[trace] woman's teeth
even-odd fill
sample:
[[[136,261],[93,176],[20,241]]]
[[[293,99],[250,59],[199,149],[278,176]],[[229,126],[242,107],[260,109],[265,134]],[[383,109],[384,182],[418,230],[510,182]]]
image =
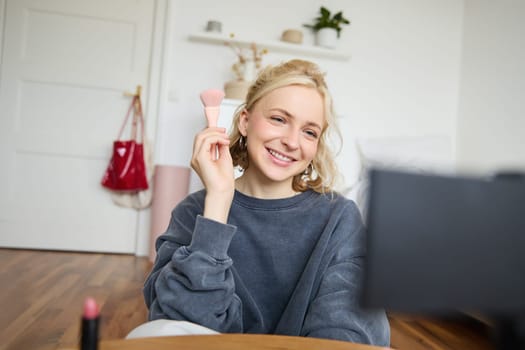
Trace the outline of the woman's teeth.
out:
[[[280,160],[288,162],[292,161],[292,159],[283,155],[272,150],[268,150],[271,155]]]

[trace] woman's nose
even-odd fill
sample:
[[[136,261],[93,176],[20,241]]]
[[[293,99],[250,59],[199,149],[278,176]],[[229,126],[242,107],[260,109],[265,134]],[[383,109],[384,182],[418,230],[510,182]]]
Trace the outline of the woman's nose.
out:
[[[290,130],[281,138],[281,142],[288,147],[292,149],[295,149],[299,147],[299,133],[296,131]]]

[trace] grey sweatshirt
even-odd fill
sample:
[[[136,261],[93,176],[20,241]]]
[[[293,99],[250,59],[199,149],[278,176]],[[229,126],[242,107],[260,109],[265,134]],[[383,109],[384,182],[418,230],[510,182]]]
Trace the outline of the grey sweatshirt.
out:
[[[389,345],[390,329],[384,310],[363,310],[358,303],[363,271],[363,259],[365,252],[365,231],[358,209],[353,202],[337,194],[322,194],[312,191],[307,191],[290,198],[271,200],[253,198],[236,191],[229,214],[227,225],[202,217],[205,190],[190,195],[174,209],[167,231],[156,242],[157,256],[153,269],[145,282],[144,295],[149,311],[149,319],[170,319],[190,321],[221,332],[234,333],[264,333],[336,339],[378,345]]]

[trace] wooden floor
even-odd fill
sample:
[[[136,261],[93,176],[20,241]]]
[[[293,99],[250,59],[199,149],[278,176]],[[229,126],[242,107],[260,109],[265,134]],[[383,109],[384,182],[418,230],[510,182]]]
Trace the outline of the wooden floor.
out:
[[[105,339],[115,339],[122,338],[132,329],[146,320],[146,310],[141,291],[144,279],[151,266],[148,259],[125,255],[116,255],[0,249],[0,350],[40,350],[74,346],[78,344],[80,320],[84,299],[88,296],[95,297],[101,308],[101,317],[100,338]],[[390,315],[393,348],[404,350],[433,350],[474,349],[478,350],[491,349],[488,333],[484,325],[470,319],[447,321],[442,320],[410,319]]]

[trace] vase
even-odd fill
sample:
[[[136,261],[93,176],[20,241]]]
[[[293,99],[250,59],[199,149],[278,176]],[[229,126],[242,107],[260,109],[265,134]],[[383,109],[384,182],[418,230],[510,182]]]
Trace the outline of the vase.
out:
[[[256,75],[256,65],[254,60],[252,59],[248,59],[244,62],[243,71],[243,80],[246,82],[251,82],[255,79]]]
[[[233,81],[226,82],[224,86],[225,94],[225,98],[239,100],[245,101],[246,96],[249,88],[251,84],[251,80],[250,82],[242,80],[231,80]]]
[[[327,48],[334,49],[337,47],[338,39],[337,34],[337,30],[333,28],[322,28],[316,32],[316,45],[319,46]]]

